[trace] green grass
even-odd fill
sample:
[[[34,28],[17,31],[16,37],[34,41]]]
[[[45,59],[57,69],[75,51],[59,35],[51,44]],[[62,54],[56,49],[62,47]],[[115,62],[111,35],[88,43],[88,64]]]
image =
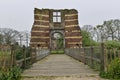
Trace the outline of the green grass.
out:
[[[5,55],[10,55],[10,52],[4,52],[0,51],[0,56]]]
[[[0,61],[2,61],[6,59],[7,61],[10,57],[10,52],[1,52],[0,50]]]
[[[1,52],[0,50],[0,57],[5,56],[9,56],[10,54],[10,52]]]
[[[53,50],[52,49],[51,54],[64,54],[64,50]]]

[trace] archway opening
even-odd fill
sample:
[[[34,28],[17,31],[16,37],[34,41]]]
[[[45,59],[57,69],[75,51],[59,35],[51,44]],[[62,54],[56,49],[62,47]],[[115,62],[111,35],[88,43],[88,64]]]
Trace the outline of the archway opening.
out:
[[[52,32],[51,39],[51,52],[54,53],[64,53],[64,35],[62,33],[58,32],[54,32],[53,34]]]

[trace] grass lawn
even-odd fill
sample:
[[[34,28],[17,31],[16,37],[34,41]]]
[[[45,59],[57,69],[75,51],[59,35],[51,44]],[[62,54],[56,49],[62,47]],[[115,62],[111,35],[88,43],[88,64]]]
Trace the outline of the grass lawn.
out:
[[[52,49],[51,54],[64,54],[64,50],[53,50]]]

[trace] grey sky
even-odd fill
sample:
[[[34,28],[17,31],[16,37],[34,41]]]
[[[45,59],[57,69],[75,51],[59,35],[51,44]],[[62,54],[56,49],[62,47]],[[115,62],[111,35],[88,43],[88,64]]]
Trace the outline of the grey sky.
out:
[[[79,14],[79,22],[80,26],[87,25],[92,25],[94,26],[98,24],[102,24],[103,22],[103,21],[111,19],[120,19],[120,9],[119,11],[120,5],[120,0],[0,0],[0,27],[6,27],[13,28],[17,30],[23,31],[24,30],[29,30],[30,32],[34,19],[34,13],[33,11],[35,7],[38,8],[49,8],[60,9],[69,8],[69,9],[73,8],[78,10]]]

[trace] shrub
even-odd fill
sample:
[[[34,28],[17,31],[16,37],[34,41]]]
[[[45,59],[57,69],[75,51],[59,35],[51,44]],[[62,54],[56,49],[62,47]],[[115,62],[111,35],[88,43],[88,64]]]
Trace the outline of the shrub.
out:
[[[23,48],[22,47],[18,45],[14,45],[15,55],[16,53],[16,59],[19,60],[23,58]]]
[[[111,41],[106,41],[105,44],[107,47],[107,48],[112,49],[112,48],[116,48],[120,49],[120,42],[118,41],[113,41],[115,40]]]
[[[1,69],[0,71],[0,80],[8,80],[8,75],[6,75]]]
[[[117,58],[112,61],[111,62],[109,66],[108,67],[108,72],[113,79],[120,79],[120,59],[118,58]]]
[[[120,59],[118,58],[117,58],[112,61],[110,63],[108,67],[108,68],[107,72],[101,72],[100,75],[101,77],[111,79],[120,79]]]
[[[28,47],[26,49],[26,57],[30,57],[31,55],[31,49],[32,48]]]
[[[100,72],[99,76],[100,74],[100,78],[101,76],[103,78],[110,79],[110,74],[107,72]]]
[[[14,68],[9,68],[11,69],[7,72],[3,72],[1,69],[0,74],[0,80],[20,80],[21,78],[21,74],[22,70],[18,67],[12,67]]]
[[[17,48],[15,51],[17,61],[18,60],[19,60],[23,58],[23,52],[22,48]]]
[[[26,53],[26,57],[30,57],[31,55],[31,49],[29,47],[25,48],[25,49],[22,47],[17,47],[15,51],[16,55],[16,59],[19,60],[23,58],[24,54],[23,48],[25,51]]]

